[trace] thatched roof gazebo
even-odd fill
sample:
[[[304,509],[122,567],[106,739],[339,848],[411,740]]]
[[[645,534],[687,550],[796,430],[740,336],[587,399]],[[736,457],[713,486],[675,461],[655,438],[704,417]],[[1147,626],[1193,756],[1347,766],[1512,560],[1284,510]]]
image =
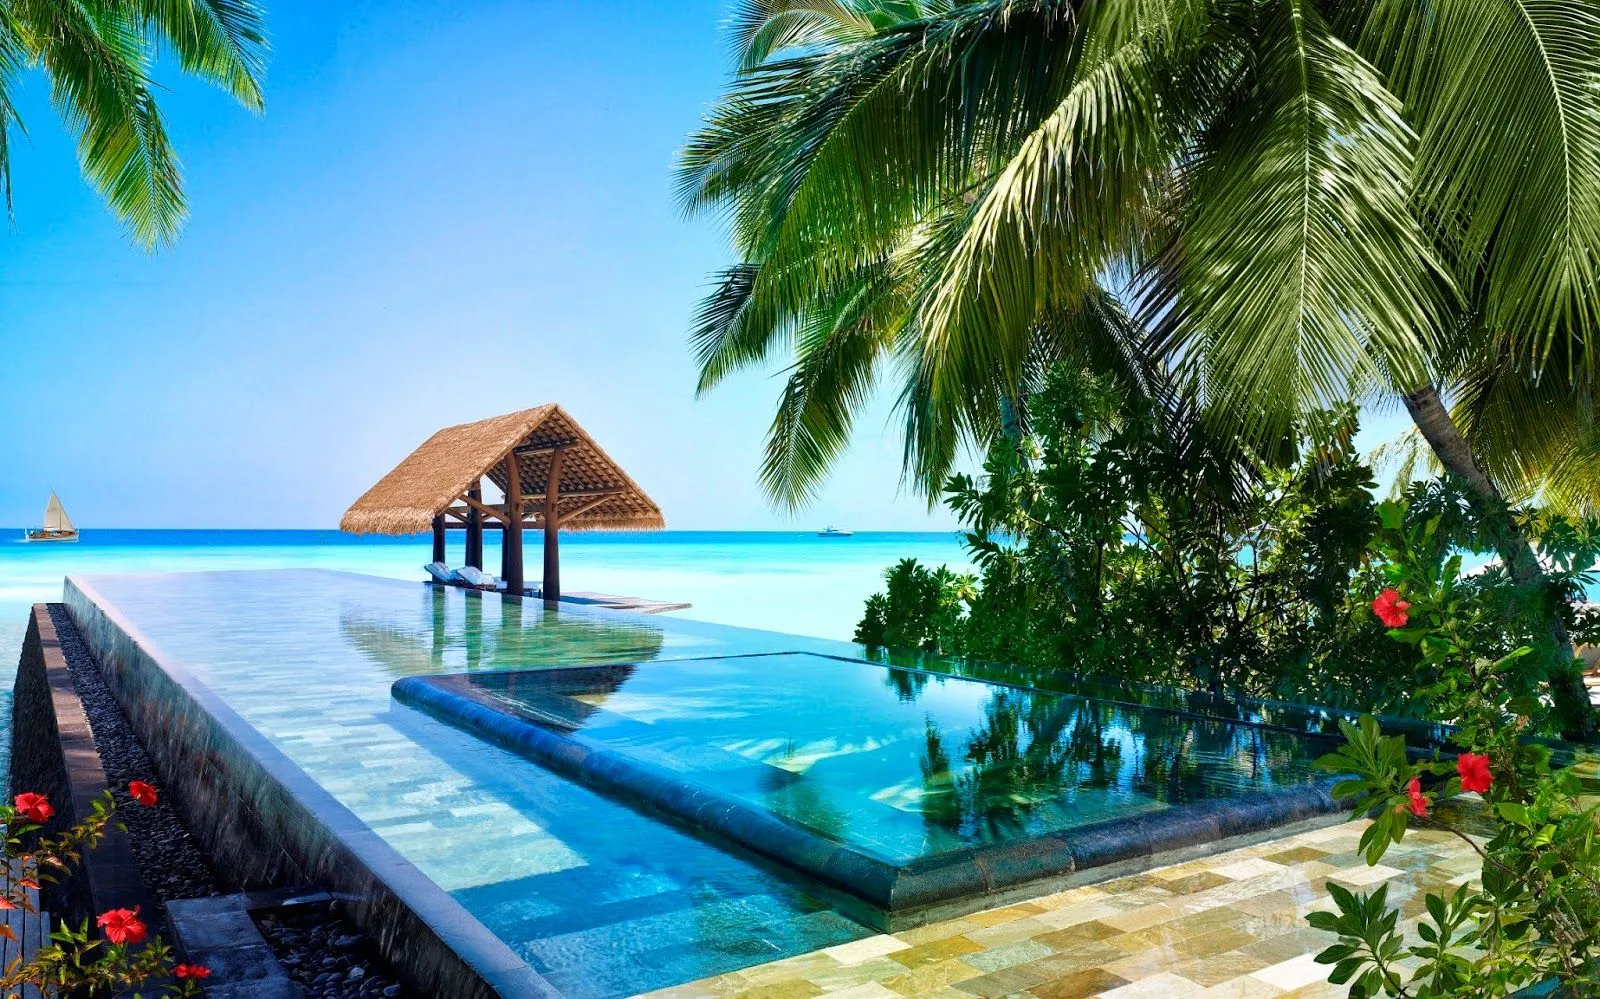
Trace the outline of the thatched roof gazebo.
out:
[[[342,517],[340,528],[350,533],[413,534],[432,528],[435,561],[444,562],[446,529],[466,530],[466,564],[482,570],[483,528],[500,527],[503,537],[501,574],[509,594],[525,593],[521,533],[528,528],[544,531],[544,573],[540,595],[547,601],[560,600],[558,531],[565,530],[659,530],[665,527],[661,509],[579,425],[557,405],[549,404],[438,431],[357,500]],[[482,480],[486,477],[516,503],[486,504],[482,498]]]

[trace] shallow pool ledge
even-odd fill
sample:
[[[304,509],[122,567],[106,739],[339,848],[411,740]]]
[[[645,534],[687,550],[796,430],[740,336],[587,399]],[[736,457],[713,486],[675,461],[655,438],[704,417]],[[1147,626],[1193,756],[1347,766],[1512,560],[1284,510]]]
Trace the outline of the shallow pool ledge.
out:
[[[1331,797],[1332,780],[1134,814],[1001,843],[977,844],[896,863],[845,843],[657,763],[583,735],[527,720],[475,685],[474,675],[457,674],[403,677],[390,688],[396,700],[709,841],[730,843],[776,861],[793,872],[864,900],[877,912],[857,915],[882,930],[896,930],[935,919],[990,907],[1003,901],[1096,881],[1347,821],[1347,810]]]
[[[63,590],[66,607],[192,833],[202,841],[220,872],[238,888],[314,882],[347,900],[351,918],[377,941],[385,957],[428,994],[476,999],[533,997],[557,999],[561,994],[451,897],[337,801],[194,676],[167,657],[81,578],[68,576]]]

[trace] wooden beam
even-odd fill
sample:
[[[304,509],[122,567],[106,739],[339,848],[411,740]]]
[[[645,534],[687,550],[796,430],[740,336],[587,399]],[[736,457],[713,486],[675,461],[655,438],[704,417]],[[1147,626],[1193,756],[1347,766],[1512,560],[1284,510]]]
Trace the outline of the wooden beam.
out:
[[[550,444],[531,444],[519,446],[513,449],[512,453],[519,456],[533,456],[557,453],[575,446],[582,442],[577,438],[568,438],[568,439]]]
[[[481,502],[480,498],[476,498],[469,494],[464,494],[457,498],[464,501],[468,507],[485,516],[495,519],[501,518],[505,513],[502,509],[491,507]]]
[[[497,527],[505,519],[503,514],[498,513],[492,517],[485,517],[474,510],[468,511],[456,507],[456,512],[451,513],[451,519],[447,520],[447,528],[451,530],[462,529],[472,526],[472,517],[476,516],[481,527]]]
[[[544,497],[544,524],[542,598],[549,604],[560,600],[559,542],[561,479],[564,451],[558,449],[552,453]],[[522,496],[514,484],[508,491],[512,495]]]
[[[506,582],[506,590],[509,595],[521,596],[525,588],[523,557],[523,526],[519,503],[512,501],[507,504],[507,518],[503,521],[502,568],[501,576]],[[514,454],[507,454],[505,459],[506,491],[508,498],[521,496],[519,457]]]
[[[443,515],[436,515],[432,522],[432,562],[446,563],[446,546],[445,519]]]
[[[605,495],[591,500],[571,510],[560,513],[559,517],[562,522],[567,522],[592,509],[605,503],[610,499],[610,495]],[[566,494],[562,494],[564,499]]]
[[[542,516],[529,517],[525,516],[523,526],[525,530],[535,530],[542,529],[544,523]],[[446,522],[446,531],[467,530],[471,527],[467,524]],[[484,527],[488,529],[503,528],[505,523],[504,519],[497,519],[493,521],[485,521]]]
[[[628,488],[621,486],[608,487],[559,489],[560,498],[569,498],[603,496],[610,496],[625,493]],[[543,501],[548,497],[548,486],[545,492],[522,494],[521,498],[524,502]]]

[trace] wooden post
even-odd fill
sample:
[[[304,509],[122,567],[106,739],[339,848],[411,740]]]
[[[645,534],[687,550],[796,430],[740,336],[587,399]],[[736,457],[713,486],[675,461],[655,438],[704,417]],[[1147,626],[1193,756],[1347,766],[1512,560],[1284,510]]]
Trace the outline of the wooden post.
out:
[[[525,587],[523,559],[523,525],[519,458],[514,454],[506,454],[506,517],[503,527],[502,577],[505,581],[508,595],[522,596]]]
[[[446,542],[445,519],[442,514],[434,517],[432,521],[432,562],[446,563]]]
[[[446,621],[447,605],[445,587],[431,587],[431,654],[436,665],[440,662],[446,645]]]
[[[464,592],[464,618],[463,641],[465,649],[467,670],[473,671],[479,668],[482,657],[482,647],[485,642],[483,631],[483,592],[470,590]]]
[[[547,483],[544,510],[543,567],[542,596],[546,603],[559,602],[561,593],[560,576],[559,539],[560,519],[558,509],[560,484],[564,451],[559,449],[552,452],[549,476]]]
[[[479,510],[469,505],[468,507],[465,545],[466,549],[465,564],[479,569],[483,569],[483,517]],[[482,497],[481,483],[477,483],[466,494],[481,503]]]

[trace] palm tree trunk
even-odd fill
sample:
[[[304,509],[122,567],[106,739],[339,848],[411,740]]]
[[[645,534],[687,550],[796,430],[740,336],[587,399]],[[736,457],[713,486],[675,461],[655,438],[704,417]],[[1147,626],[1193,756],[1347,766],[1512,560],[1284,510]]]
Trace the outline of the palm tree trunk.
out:
[[[1402,396],[1408,412],[1446,471],[1462,481],[1487,510],[1504,510],[1506,505],[1502,494],[1479,465],[1465,437],[1449,415],[1435,385],[1430,383]],[[1564,720],[1565,736],[1590,741],[1596,734],[1596,719],[1580,672],[1570,668],[1574,655],[1571,640],[1560,617],[1552,612],[1547,623],[1553,656],[1548,675],[1549,688],[1558,715]],[[1514,582],[1522,586],[1534,585],[1544,576],[1535,551],[1514,517],[1505,516],[1500,555]]]
[[[1000,405],[1000,417],[1002,434],[1013,449],[1021,456],[1024,434],[1018,405],[1010,394],[1001,396]]]

